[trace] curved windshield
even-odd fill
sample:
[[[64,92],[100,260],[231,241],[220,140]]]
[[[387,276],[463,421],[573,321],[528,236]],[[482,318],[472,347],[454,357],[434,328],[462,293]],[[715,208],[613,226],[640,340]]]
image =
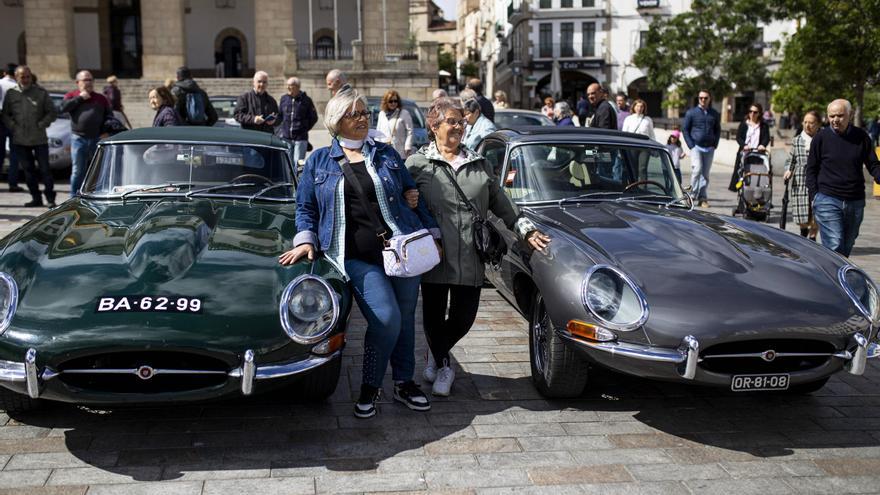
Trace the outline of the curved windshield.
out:
[[[550,119],[543,115],[539,114],[508,112],[496,112],[494,123],[498,129],[507,128],[512,129],[527,126],[552,126],[556,125]]]
[[[614,145],[578,144],[554,144],[542,143],[524,145],[513,148],[505,174],[504,186],[508,195],[517,202],[553,201],[590,198],[603,199],[624,197],[664,202],[683,199],[683,193],[665,150]]]
[[[236,145],[168,143],[113,143],[100,146],[94,163],[90,168],[82,190],[84,194],[94,196],[121,196],[128,197],[146,195],[231,196],[252,197],[256,199],[293,200],[293,177],[288,157],[284,150],[256,146]]]

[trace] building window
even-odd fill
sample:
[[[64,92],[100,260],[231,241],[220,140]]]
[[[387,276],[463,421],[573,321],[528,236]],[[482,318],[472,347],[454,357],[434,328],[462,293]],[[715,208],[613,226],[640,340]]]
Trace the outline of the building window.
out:
[[[561,57],[571,57],[575,56],[573,47],[574,29],[574,23],[560,23],[560,39],[561,37],[560,54]]]
[[[319,0],[318,5],[320,10],[333,10],[333,0]]]
[[[645,30],[639,32],[639,40],[638,47],[639,49],[644,48],[647,42],[649,31]]]
[[[315,41],[315,59],[335,59],[335,50],[334,43],[332,38],[327,36],[322,36]]]
[[[553,57],[553,25],[548,23],[539,24],[539,56],[543,58]]]
[[[589,22],[582,23],[582,57],[595,57],[595,42],[596,28],[595,23]]]
[[[582,0],[582,7],[586,8],[589,7],[595,7],[595,0]]]
[[[572,8],[573,6],[573,0],[561,0],[561,7],[564,8]]]
[[[543,9],[548,9],[552,7],[552,3],[551,0],[540,0],[539,7]]]

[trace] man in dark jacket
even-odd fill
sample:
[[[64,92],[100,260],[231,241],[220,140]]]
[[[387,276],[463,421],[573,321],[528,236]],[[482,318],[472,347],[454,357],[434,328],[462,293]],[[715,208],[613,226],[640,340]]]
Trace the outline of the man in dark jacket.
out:
[[[18,85],[7,92],[2,111],[2,123],[12,131],[12,143],[15,148],[17,156],[24,167],[26,181],[32,200],[23,206],[28,207],[38,207],[43,205],[38,184],[38,173],[35,166],[35,158],[39,165],[39,176],[43,178],[46,199],[50,208],[55,208],[55,193],[53,189],[53,180],[49,164],[48,140],[46,130],[56,118],[55,107],[47,91],[33,83],[33,78],[30,70],[27,66],[21,65],[14,71]]]
[[[477,78],[473,78],[468,81],[466,88],[473,90],[477,95],[476,99],[480,106],[482,116],[484,116],[494,123],[495,110],[492,104],[482,93],[483,86],[481,80]]]
[[[830,126],[820,130],[812,140],[805,170],[805,181],[811,200],[814,216],[819,226],[822,245],[848,257],[851,253],[863,218],[865,203],[865,184],[862,167],[866,167],[876,183],[880,183],[880,165],[869,135],[864,130],[851,125],[852,107],[849,101],[840,99],[834,101],[826,108]]]
[[[617,113],[612,105],[606,98],[607,94],[604,89],[597,83],[591,83],[587,89],[587,98],[590,104],[590,113],[584,117],[579,117],[583,126],[585,121],[588,127],[606,129],[617,130]]]
[[[190,70],[186,67],[180,67],[176,73],[177,81],[172,88],[172,93],[176,100],[175,109],[181,120],[181,125],[202,126],[213,126],[218,120],[217,114],[206,92],[200,88],[196,82],[192,79]],[[194,109],[197,114],[191,115],[187,107]]]
[[[310,97],[304,92],[300,90],[300,80],[294,76],[287,80],[287,94],[282,96],[279,104],[282,122],[277,132],[279,136],[294,143],[294,163],[298,166],[300,160],[305,160],[308,143],[308,132],[317,122],[318,118],[315,106]]]
[[[72,161],[71,184],[71,195],[77,194],[82,183],[88,164],[96,151],[104,123],[108,118],[112,117],[112,110],[109,102],[103,95],[94,91],[94,80],[92,74],[88,71],[81,71],[76,74],[77,89],[65,95],[59,111],[70,114],[71,126],[71,153]]]
[[[234,115],[235,120],[240,123],[242,128],[270,133],[274,132],[275,128],[281,124],[282,120],[279,116],[279,110],[276,100],[267,92],[268,82],[268,74],[263,71],[257,71],[253,78],[253,89],[242,94],[238,97]]]
[[[692,108],[686,113],[682,127],[682,133],[688,146],[691,150],[691,194],[700,207],[709,207],[707,197],[710,172],[715,150],[720,140],[720,114],[711,107],[711,97],[709,91],[701,90],[698,94],[698,105]]]

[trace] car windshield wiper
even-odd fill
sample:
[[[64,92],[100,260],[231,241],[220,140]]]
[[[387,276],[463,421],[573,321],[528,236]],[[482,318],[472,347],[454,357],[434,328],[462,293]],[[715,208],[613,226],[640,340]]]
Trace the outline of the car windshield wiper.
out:
[[[230,188],[252,187],[258,185],[255,183],[239,183],[228,183],[209,187],[200,189],[192,190],[185,195],[187,199],[191,198],[192,196],[204,193],[212,192],[218,190]]]
[[[681,205],[689,209],[693,209],[694,205],[693,198],[689,194],[685,194],[680,197],[674,199],[664,204],[664,206],[668,208],[669,207],[677,204],[684,203]]]
[[[558,200],[559,207],[566,203],[572,202],[576,202],[590,199],[594,198],[598,196],[613,195],[619,195],[622,193],[619,191],[595,191],[572,197],[564,198]]]
[[[279,183],[270,185],[262,189],[250,197],[248,202],[251,203],[257,198],[263,194],[271,190],[282,187],[291,187],[295,184],[288,182],[283,183]]]
[[[170,183],[158,185],[148,186],[138,188],[125,192],[121,194],[120,198],[124,200],[130,195],[141,192],[147,192],[156,190],[164,188],[175,187],[179,189],[183,187],[191,187],[194,185],[188,182],[186,183]]]

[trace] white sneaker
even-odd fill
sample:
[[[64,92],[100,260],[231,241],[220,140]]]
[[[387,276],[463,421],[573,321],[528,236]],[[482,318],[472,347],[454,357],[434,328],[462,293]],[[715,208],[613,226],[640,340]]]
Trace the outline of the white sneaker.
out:
[[[432,353],[429,350],[427,353],[427,363],[425,369],[424,367],[423,376],[424,380],[429,383],[433,383],[437,376],[437,366],[434,358]]]
[[[455,378],[455,373],[453,368],[449,365],[448,361],[444,360],[444,366],[438,369],[436,379],[433,383],[432,394],[436,396],[449,396],[451,388]]]

